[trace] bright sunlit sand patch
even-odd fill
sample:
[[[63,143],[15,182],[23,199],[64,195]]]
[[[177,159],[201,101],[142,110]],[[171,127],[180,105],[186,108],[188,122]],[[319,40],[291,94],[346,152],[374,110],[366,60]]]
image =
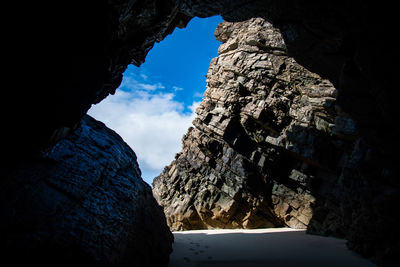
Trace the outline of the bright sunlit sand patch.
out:
[[[174,267],[189,266],[200,267],[213,266],[252,267],[309,266],[342,266],[376,266],[367,260],[360,257],[346,248],[346,240],[340,239],[306,234],[304,230],[285,228],[270,228],[268,229],[262,229],[246,230],[240,229],[196,230],[190,231],[174,232],[175,241],[173,247],[174,250],[170,257],[170,262],[169,267]]]

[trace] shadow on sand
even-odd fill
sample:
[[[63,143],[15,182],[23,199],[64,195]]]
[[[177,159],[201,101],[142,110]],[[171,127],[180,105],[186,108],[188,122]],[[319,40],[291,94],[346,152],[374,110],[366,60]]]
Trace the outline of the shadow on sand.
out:
[[[215,266],[241,266],[246,267],[285,266],[305,266],[309,267],[316,266],[366,266],[376,266],[367,260],[360,257],[354,253],[348,250],[345,244],[346,240],[305,234],[305,230],[297,230],[284,228],[274,229],[242,230],[202,230],[179,232],[174,232],[175,240],[173,247],[174,250],[170,257],[170,262],[169,267],[192,266],[198,267]]]

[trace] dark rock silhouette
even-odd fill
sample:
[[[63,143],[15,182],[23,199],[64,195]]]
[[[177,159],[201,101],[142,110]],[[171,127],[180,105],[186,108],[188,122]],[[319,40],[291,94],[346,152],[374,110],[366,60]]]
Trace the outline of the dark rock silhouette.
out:
[[[161,266],[167,264],[173,238],[166,224],[164,214],[152,196],[151,189],[141,178],[135,154],[118,135],[103,124],[86,115],[83,119],[81,126],[43,155],[13,171],[7,177],[3,177],[0,197],[1,231],[1,254],[3,259],[10,262],[30,264],[35,263],[46,263],[54,265],[81,262],[90,266],[128,265],[133,266]]]

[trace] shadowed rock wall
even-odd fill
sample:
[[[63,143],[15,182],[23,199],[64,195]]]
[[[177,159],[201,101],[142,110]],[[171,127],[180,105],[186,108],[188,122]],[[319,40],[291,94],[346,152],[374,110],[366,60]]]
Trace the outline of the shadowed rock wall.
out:
[[[0,215],[1,255],[5,262],[16,264],[39,264],[47,266],[64,266],[79,263],[93,266],[166,266],[172,249],[173,237],[166,224],[165,217],[152,195],[150,187],[141,178],[135,154],[118,135],[103,124],[86,115],[79,128],[40,157],[12,172],[1,180],[0,199]]]

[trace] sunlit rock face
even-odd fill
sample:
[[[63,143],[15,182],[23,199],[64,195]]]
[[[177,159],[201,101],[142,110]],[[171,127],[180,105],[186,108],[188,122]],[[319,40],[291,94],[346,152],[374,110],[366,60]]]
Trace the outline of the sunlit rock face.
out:
[[[197,111],[197,117],[194,122],[195,128],[191,128],[184,137],[182,151],[154,182],[154,194],[166,213],[168,223],[173,230],[184,230],[202,228],[252,228],[282,226],[305,229],[311,220],[318,190],[317,183],[327,175],[336,177],[340,159],[349,155],[344,152],[351,143],[340,139],[336,133],[343,130],[335,122],[336,117],[352,123],[348,116],[338,116],[334,106],[337,91],[330,82],[307,70],[287,55],[285,44],[279,30],[263,19],[258,18],[236,23],[222,22],[215,31],[215,37],[223,43],[218,50],[219,56],[212,60],[207,77],[207,88],[204,99]],[[332,228],[340,228],[341,224],[335,223]],[[347,135],[356,134],[348,131]]]
[[[277,23],[279,30],[263,19],[258,18],[244,22],[220,24],[215,33],[217,39],[223,42],[219,49],[219,57],[212,60],[207,77],[207,88],[204,99],[197,111],[194,127],[183,137],[183,148],[173,161],[154,182],[154,195],[164,208],[169,226],[175,230],[203,228],[246,228],[269,227],[286,225],[295,228],[307,228],[309,233],[339,236],[349,240],[349,247],[364,255],[384,264],[396,261],[395,256],[399,249],[398,241],[388,232],[399,233],[390,211],[400,198],[399,184],[395,180],[393,165],[394,151],[387,143],[395,130],[390,123],[390,100],[381,95],[387,83],[372,82],[374,77],[365,78],[366,70],[374,68],[367,61],[360,58],[366,43],[360,43],[362,38],[356,35],[357,48],[344,47],[355,40],[349,37],[336,35],[343,48],[335,47],[332,36],[324,32],[326,39],[320,43],[311,37],[307,40],[301,38],[301,26],[290,23],[284,26]],[[377,70],[377,74],[392,80],[391,74]],[[334,64],[342,65],[341,71],[335,70]],[[315,54],[311,51],[310,42],[315,44]],[[312,72],[318,72],[328,80]]]
[[[141,178],[135,154],[117,134],[89,116],[85,116],[78,129],[47,152],[43,154],[33,162],[21,165],[19,169],[4,177],[0,192],[1,236],[1,256],[7,262],[18,264],[29,264],[38,263],[53,266],[81,263],[90,266],[165,266],[168,262],[173,238],[166,224],[165,217],[152,195],[150,187]]]

